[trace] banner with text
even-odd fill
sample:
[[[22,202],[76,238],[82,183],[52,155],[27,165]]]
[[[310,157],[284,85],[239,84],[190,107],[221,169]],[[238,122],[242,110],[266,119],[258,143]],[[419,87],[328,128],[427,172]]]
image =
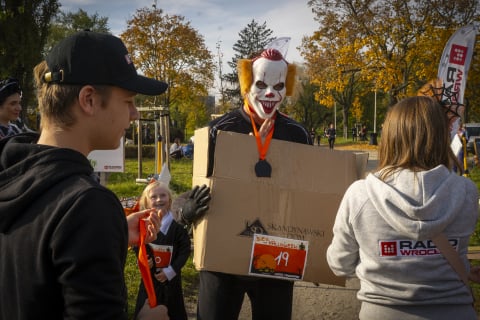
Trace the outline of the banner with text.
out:
[[[444,49],[440,62],[438,72],[438,78],[442,80],[445,87],[445,92],[442,101],[450,98],[452,103],[463,104],[464,93],[467,79],[467,74],[473,54],[478,26],[472,24],[463,27],[455,32],[448,41]]]

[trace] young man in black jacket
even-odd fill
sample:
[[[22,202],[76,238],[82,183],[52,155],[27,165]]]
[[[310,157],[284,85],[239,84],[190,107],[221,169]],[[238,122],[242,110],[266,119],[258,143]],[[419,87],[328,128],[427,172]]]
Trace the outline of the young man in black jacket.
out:
[[[0,281],[2,288],[0,299],[0,319],[127,319],[127,304],[124,271],[128,246],[139,243],[139,220],[147,216],[147,242],[154,239],[160,227],[160,220],[156,213],[148,211],[132,214],[126,219],[121,204],[115,194],[97,183],[87,156],[93,150],[116,149],[130,123],[138,117],[134,99],[136,94],[159,95],[168,88],[165,83],[138,75],[125,47],[120,39],[111,35],[82,31],[59,42],[50,53],[34,70],[41,121],[41,134],[27,133],[3,139],[0,144]]]

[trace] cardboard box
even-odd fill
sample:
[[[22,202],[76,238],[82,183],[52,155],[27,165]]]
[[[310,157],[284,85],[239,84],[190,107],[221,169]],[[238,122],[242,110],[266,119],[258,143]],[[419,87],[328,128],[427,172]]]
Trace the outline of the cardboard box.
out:
[[[364,177],[368,154],[334,150],[272,139],[266,158],[272,167],[272,176],[268,178],[259,178],[255,176],[254,167],[258,160],[258,152],[254,136],[224,131],[218,133],[214,159],[214,170],[212,176],[206,177],[208,158],[208,127],[195,131],[195,148],[193,172],[193,185],[206,184],[210,186],[212,199],[208,213],[194,226],[194,263],[198,270],[218,271],[232,274],[247,275],[249,271],[250,254],[252,249],[252,236],[254,232],[264,233],[274,236],[305,240],[309,241],[307,262],[303,280],[318,283],[345,285],[345,280],[334,275],[330,270],[326,261],[326,250],[331,241],[333,234],[332,229],[339,204],[347,187],[356,179]]]

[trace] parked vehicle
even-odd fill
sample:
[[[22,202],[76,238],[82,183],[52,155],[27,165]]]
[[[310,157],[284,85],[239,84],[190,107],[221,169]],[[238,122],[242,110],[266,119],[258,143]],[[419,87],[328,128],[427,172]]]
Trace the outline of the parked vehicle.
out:
[[[474,143],[475,145],[475,138],[480,138],[480,123],[467,123],[463,126],[465,126],[466,134],[468,140],[467,141],[467,153],[471,153],[474,154],[475,152]]]

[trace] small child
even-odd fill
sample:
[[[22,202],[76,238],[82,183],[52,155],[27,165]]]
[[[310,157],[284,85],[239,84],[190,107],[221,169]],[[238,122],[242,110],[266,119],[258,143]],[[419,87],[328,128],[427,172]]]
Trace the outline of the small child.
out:
[[[169,252],[171,255],[170,261],[167,266],[161,265],[161,255],[157,256],[154,254],[152,261],[152,267],[155,259],[156,267],[152,268],[152,279],[157,297],[158,305],[165,304],[168,310],[168,315],[171,320],[188,320],[184,302],[181,277],[181,270],[189,257],[191,250],[191,242],[187,230],[184,226],[176,222],[171,212],[172,198],[171,191],[165,183],[158,181],[154,181],[147,185],[139,199],[140,209],[156,208],[161,219],[161,227],[156,240],[147,245],[147,252],[151,253],[157,248],[164,252]],[[134,320],[137,318],[140,312],[143,307],[149,308],[149,304],[145,302],[148,298],[146,290],[142,280],[137,297]],[[149,260],[153,257],[149,254]]]

